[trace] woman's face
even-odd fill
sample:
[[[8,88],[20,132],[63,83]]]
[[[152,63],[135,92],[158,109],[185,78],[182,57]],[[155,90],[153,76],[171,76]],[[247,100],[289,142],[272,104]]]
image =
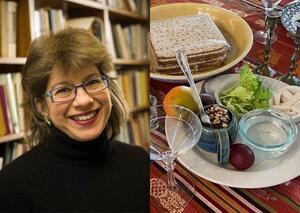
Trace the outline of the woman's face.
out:
[[[94,139],[101,134],[107,123],[109,118],[112,106],[109,89],[107,88],[91,95],[86,92],[83,87],[78,87],[76,98],[72,101],[64,103],[53,103],[50,97],[46,97],[46,107],[43,111],[44,116],[48,116],[51,120],[54,126],[72,138],[78,141],[86,141]],[[79,85],[85,82],[91,78],[91,76],[100,75],[98,70],[94,64],[83,68],[67,76],[58,70],[55,70],[50,76],[47,87],[47,92],[55,88],[68,84]]]

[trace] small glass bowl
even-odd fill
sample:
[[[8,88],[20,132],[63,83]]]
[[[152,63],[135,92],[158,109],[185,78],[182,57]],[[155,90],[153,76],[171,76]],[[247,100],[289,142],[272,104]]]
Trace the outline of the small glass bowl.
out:
[[[265,159],[270,159],[278,157],[285,153],[288,149],[295,141],[297,137],[298,130],[296,125],[294,121],[289,117],[279,112],[275,111],[271,109],[256,109],[247,113],[241,118],[239,122],[239,126],[238,130],[243,142],[251,148],[254,152],[256,156]]]

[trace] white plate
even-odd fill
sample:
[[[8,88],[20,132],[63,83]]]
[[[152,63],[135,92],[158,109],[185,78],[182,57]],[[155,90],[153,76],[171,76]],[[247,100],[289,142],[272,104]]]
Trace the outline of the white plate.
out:
[[[227,70],[235,65],[243,59],[247,55],[250,50],[252,46],[253,40],[253,36],[252,31],[248,24],[241,17],[234,13],[228,10],[224,9],[220,7],[214,6],[208,4],[188,3],[174,3],[170,4],[160,5],[150,9],[150,17],[151,21],[156,20],[173,17],[190,15],[201,14],[205,13],[210,15],[231,46],[230,51],[225,63],[222,67],[215,69],[204,71],[198,74],[192,75],[196,81],[202,79],[221,73]],[[162,75],[164,74],[150,72],[150,78],[161,81],[168,82],[184,83],[188,81],[183,74],[178,76],[170,75]]]
[[[286,182],[300,175],[300,137],[299,134],[295,142],[285,154],[275,159],[265,160],[256,158],[253,166],[247,170],[241,171],[236,170],[229,164],[225,167],[220,167],[217,162],[217,158],[216,154],[209,153],[198,148],[191,149],[184,155],[178,158],[180,163],[193,173],[210,181],[223,185],[241,188],[259,188],[272,186]],[[271,78],[262,77],[264,85],[268,87],[274,91],[286,85],[286,84]],[[229,74],[227,75],[223,75],[211,80],[207,87],[211,88],[218,88],[220,79],[234,79],[237,74]],[[242,142],[240,137],[238,134],[236,142]],[[298,132],[300,130],[298,124]]]
[[[300,19],[300,2],[298,1],[299,2],[294,2],[289,4],[285,6],[282,12],[281,19],[281,21],[284,27],[290,32],[294,34],[296,33],[297,28],[295,25],[295,21],[299,19]]]

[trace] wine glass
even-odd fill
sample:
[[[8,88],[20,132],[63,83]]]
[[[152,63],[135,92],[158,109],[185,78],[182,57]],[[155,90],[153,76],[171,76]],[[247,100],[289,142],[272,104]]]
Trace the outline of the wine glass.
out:
[[[266,16],[271,15],[271,13],[275,8],[281,1],[282,0],[262,0],[263,5],[264,5]],[[259,43],[264,44],[266,44],[267,34],[266,28],[265,30],[260,30],[255,32],[254,35],[254,40]],[[275,43],[277,41],[278,37],[276,33],[274,33],[271,38],[271,44]],[[266,19],[267,21],[267,18]]]
[[[165,169],[167,174],[165,173],[157,178],[150,178],[150,187],[151,205],[160,210],[159,212],[163,212],[167,211],[172,212],[182,211],[192,198],[194,194],[195,189],[191,179],[186,176],[174,174],[175,161],[177,157],[185,153],[194,146],[195,146],[200,138],[202,131],[202,125],[200,120],[196,114],[190,110],[184,107],[175,105],[158,105],[150,107],[150,114],[154,112],[156,113],[156,117],[151,119],[152,126],[150,134],[151,141],[150,146],[150,159],[154,161],[160,161]]]

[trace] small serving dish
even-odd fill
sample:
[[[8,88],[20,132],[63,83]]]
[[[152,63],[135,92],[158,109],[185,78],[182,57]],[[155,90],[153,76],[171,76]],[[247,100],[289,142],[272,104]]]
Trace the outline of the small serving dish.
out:
[[[275,110],[283,113],[291,117],[295,122],[299,122],[300,120],[300,87],[296,86],[292,86],[290,85],[285,87],[284,87],[274,92],[273,96],[270,100],[270,107]]]
[[[299,1],[295,1],[290,3],[285,6],[282,12],[281,19],[281,21],[283,25],[286,29],[288,31],[295,35],[296,33],[297,28],[295,24],[296,20],[300,19],[300,3]]]
[[[298,131],[297,127],[295,123],[290,117],[271,109],[255,109],[245,114],[240,120],[238,130],[243,142],[251,148],[254,152],[256,157],[259,157],[263,159],[269,159],[278,157],[285,153],[291,146],[295,142],[297,135]]]
[[[204,89],[206,93],[213,93],[217,104],[221,105],[225,105],[224,104],[220,99],[220,93],[221,93],[238,84],[239,83],[240,75],[238,74],[225,74],[217,77],[213,79],[208,81],[204,86],[205,87]],[[257,76],[261,82],[261,85],[265,88],[269,89],[273,96],[274,92],[282,88],[287,86],[288,84],[282,82],[275,79],[259,75],[257,75]],[[236,116],[239,118],[246,113],[239,113],[242,115]]]

